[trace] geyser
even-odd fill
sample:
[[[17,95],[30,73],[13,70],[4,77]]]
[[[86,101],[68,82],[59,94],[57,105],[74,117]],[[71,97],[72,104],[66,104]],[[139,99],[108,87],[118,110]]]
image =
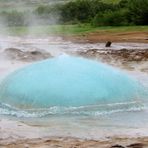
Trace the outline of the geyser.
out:
[[[11,74],[2,81],[0,88],[0,102],[4,103],[20,108],[26,108],[24,109],[33,108],[45,108],[53,106],[81,106],[94,105],[114,103],[120,103],[130,101],[134,101],[141,97],[142,88],[139,86],[138,82],[133,79],[129,76],[123,72],[105,64],[90,60],[82,58],[64,55],[54,58],[35,63],[24,68],[18,70]]]

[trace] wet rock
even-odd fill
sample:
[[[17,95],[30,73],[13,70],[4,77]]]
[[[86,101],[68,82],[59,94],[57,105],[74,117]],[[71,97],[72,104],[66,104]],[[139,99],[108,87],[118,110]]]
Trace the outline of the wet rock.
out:
[[[116,144],[118,145],[111,146],[110,148],[126,148],[124,146],[120,145]]]
[[[5,48],[4,54],[11,59],[15,60],[26,61],[36,61],[49,58],[52,57],[50,53],[43,51],[38,50],[28,51],[24,51],[20,49],[14,48],[7,48],[6,50]]]
[[[135,61],[137,62],[144,61],[148,61],[148,49],[140,49],[142,50],[135,49],[133,50],[129,49],[131,50],[126,49],[116,50],[112,49],[108,50],[102,49],[103,50],[94,49],[90,49],[86,51],[80,51],[78,54],[85,57],[96,58],[103,61],[107,62],[116,61],[120,61],[122,63]]]
[[[33,55],[40,55],[40,52],[38,51],[31,51],[30,53]]]
[[[144,145],[141,143],[135,143],[130,145],[126,146],[129,148],[143,148]]]
[[[112,43],[111,41],[108,41],[105,46],[106,47],[110,47]]]

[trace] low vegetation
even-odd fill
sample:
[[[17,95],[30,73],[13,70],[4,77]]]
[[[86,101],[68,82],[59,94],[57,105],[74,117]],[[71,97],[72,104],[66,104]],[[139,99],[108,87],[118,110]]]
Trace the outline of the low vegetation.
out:
[[[72,25],[51,25],[35,26],[29,27],[29,28],[24,26],[20,27],[10,27],[3,29],[0,28],[0,33],[3,34],[24,36],[25,35],[33,35],[37,36],[48,35],[81,35],[83,36],[88,33],[97,32],[104,34],[105,33],[120,33],[124,32],[125,33],[134,32],[141,31],[139,32],[144,32],[148,31],[148,26],[112,26],[107,26],[95,27],[89,24],[76,24]]]
[[[0,12],[0,22],[4,22],[3,25],[8,26],[34,26],[43,25],[64,24],[79,24],[86,23],[96,27],[101,26],[122,26],[143,25],[148,25],[148,0],[115,0],[117,1],[109,0],[76,0],[72,1],[69,1],[65,3],[58,3],[50,5],[40,5],[33,9],[32,10],[22,11],[21,12],[17,10],[15,11],[4,11]]]

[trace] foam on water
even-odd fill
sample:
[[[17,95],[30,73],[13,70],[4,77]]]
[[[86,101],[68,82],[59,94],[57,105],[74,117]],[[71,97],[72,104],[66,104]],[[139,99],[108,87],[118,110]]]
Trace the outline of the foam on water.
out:
[[[55,106],[47,108],[29,109],[21,109],[15,108],[7,104],[0,103],[0,115],[13,116],[13,117],[26,118],[36,118],[47,117],[63,115],[66,116],[87,116],[96,117],[104,115],[109,115],[114,113],[125,112],[134,112],[147,110],[146,105],[145,107],[142,103],[136,102],[126,102],[124,103],[119,103],[100,105],[81,106],[79,107],[63,107]]]
[[[0,86],[0,103],[1,101],[0,109],[1,107],[0,114],[8,114],[19,116],[19,115],[26,116],[36,117],[37,116],[44,116],[59,113],[64,114],[69,113],[75,114],[79,113],[84,114],[97,114],[118,111],[134,109],[140,109],[144,106],[138,103],[147,97],[145,91],[143,88],[138,82],[123,72],[99,62],[93,61],[86,59],[64,55],[56,58],[46,60],[39,62],[18,70],[11,74],[3,80]]]

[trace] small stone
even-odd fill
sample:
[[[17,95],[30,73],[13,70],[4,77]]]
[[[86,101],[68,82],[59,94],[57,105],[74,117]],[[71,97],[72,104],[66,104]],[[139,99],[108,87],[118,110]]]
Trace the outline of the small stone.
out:
[[[110,47],[112,43],[111,41],[108,41],[105,46],[106,47]]]

